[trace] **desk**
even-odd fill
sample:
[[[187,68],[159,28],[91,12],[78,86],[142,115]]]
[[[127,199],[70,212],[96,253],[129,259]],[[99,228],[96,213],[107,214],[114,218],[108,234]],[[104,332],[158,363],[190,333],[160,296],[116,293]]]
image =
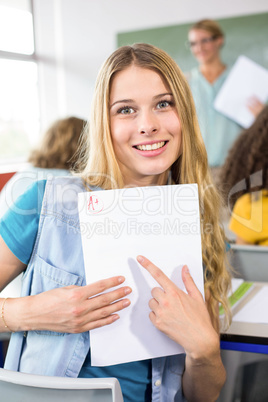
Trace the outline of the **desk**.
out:
[[[233,321],[229,329],[221,334],[221,348],[227,350],[233,350],[256,353],[261,353],[268,354],[268,323],[261,323],[243,322]],[[238,305],[233,308],[233,314],[234,316],[253,299],[264,286],[268,286],[268,283],[261,283],[255,282],[252,290],[244,298]]]
[[[251,300],[263,286],[268,286],[268,247],[249,245],[241,245],[231,244],[231,249],[229,253],[229,259],[230,265],[234,268],[236,277],[241,278],[246,281],[254,282],[255,285],[253,291],[245,298],[232,311],[234,315]],[[238,322],[234,321],[229,329],[221,335],[221,348],[224,349],[268,354],[268,324],[257,324]]]
[[[221,357],[226,370],[227,378],[226,382],[221,392],[218,402],[232,402],[234,397],[234,391],[237,384],[237,374],[240,368],[246,365],[258,362],[263,362],[268,360],[268,323],[250,323],[233,321],[230,327],[227,331],[221,333]],[[264,286],[268,286],[268,282],[255,282],[251,291],[236,305],[232,309],[234,315],[238,313]]]
[[[227,350],[246,351],[244,352],[261,353],[268,354],[268,323],[259,323],[241,322],[233,321],[230,327],[227,331],[221,333],[221,349]],[[255,282],[254,287],[249,293],[238,305],[234,307],[232,311],[234,316],[249,302],[261,290],[263,286],[268,286],[268,283],[264,282]]]
[[[21,287],[21,283],[22,275],[24,274],[21,274],[16,278],[8,285],[6,287],[1,293],[0,291],[0,297],[3,298],[9,297],[12,298],[19,297],[20,295]],[[0,332],[0,347],[2,347],[2,341],[7,341],[11,338],[10,337],[11,334],[6,332],[4,333]],[[3,360],[4,358],[4,356],[0,356],[2,357]],[[2,363],[0,359],[0,366],[1,364]]]
[[[225,333],[221,334],[221,350],[232,350],[256,353],[268,354],[268,324],[262,324],[242,323],[234,322],[231,326]],[[258,335],[255,333],[258,332]]]
[[[218,402],[233,402],[234,396],[238,389],[242,389],[243,385],[239,380],[238,372],[239,373],[242,367],[258,363],[258,365],[268,361],[268,324],[264,323],[250,323],[233,321],[229,329],[221,334],[221,357],[226,370],[227,379],[219,397]],[[244,297],[233,309],[234,314],[238,313],[262,288],[264,286],[268,286],[268,283],[255,283],[255,285],[249,294]],[[249,385],[251,387],[256,386],[253,378]],[[262,373],[265,371],[262,368]]]
[[[20,297],[21,289],[21,284],[23,273],[18,276],[5,287],[0,293],[0,297],[3,298],[9,297],[12,298]]]
[[[8,284],[2,292],[0,292],[0,297],[3,298],[9,297],[11,298],[15,298],[20,296],[21,289],[21,285],[22,275],[24,274],[20,274],[20,275],[13,280],[13,281]],[[10,333],[1,333],[0,331],[0,341],[9,339],[10,337]]]

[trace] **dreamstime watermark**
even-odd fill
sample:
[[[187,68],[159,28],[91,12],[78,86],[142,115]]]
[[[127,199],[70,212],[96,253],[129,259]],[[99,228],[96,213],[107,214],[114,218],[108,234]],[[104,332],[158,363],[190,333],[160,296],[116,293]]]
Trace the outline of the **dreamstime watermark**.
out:
[[[1,194],[1,207],[0,216],[10,207],[16,214],[27,215],[33,215],[40,212],[42,207],[46,209],[46,202],[50,204],[50,212],[56,216],[67,216],[70,225],[79,223],[78,217],[80,212],[87,209],[88,214],[96,213],[109,215],[115,208],[119,208],[122,213],[129,217],[138,218],[143,214],[149,217],[167,215],[165,216],[198,217],[197,209],[192,207],[198,199],[198,187],[193,185],[171,186],[153,186],[149,196],[144,194],[144,187],[128,188],[117,190],[112,190],[108,206],[102,203],[102,192],[95,188],[90,188],[95,193],[91,200],[84,197],[78,207],[77,200],[78,194],[84,191],[79,178],[71,178],[71,180],[57,180],[43,202],[43,193],[36,187],[35,199],[26,207],[19,202],[15,202],[24,190],[38,180],[42,189],[41,179],[51,180],[54,176],[48,172],[45,176],[41,171],[29,171],[15,176]],[[263,228],[263,220],[262,199],[257,191],[252,193],[253,188],[261,188],[263,184],[263,171],[261,170],[250,176],[249,183],[244,179],[233,186],[228,195],[228,208],[234,219],[245,227],[257,232],[261,232]],[[153,235],[164,230],[178,234],[184,231],[191,233],[193,229],[187,227],[187,223],[174,219],[166,222],[165,229],[159,228],[157,222],[151,223],[149,228],[149,222],[141,224],[136,218],[135,229],[132,228],[133,220],[129,219],[125,229],[146,235],[149,231]],[[241,216],[232,210],[230,199],[240,192],[251,192],[251,199],[249,217]],[[114,229],[114,235],[119,236],[122,229],[115,223],[110,222]],[[113,180],[108,175],[93,173],[92,176],[106,179]],[[208,232],[212,229],[207,227],[201,230]],[[103,223],[99,222],[99,231],[107,229],[100,228]],[[91,230],[90,224],[86,229],[90,234]],[[258,205],[254,201],[258,198]]]
[[[40,182],[45,179],[42,173],[34,173],[30,171],[25,173],[25,176],[19,176],[11,182],[9,188],[1,195],[7,209],[10,208],[17,214],[26,215],[33,215],[40,212],[42,205],[44,209],[49,204],[50,213],[72,217],[78,216],[80,212],[86,209],[90,215],[91,213],[110,214],[116,207],[124,214],[128,216],[139,216],[143,214],[149,216],[164,215],[171,215],[175,213],[186,216],[195,216],[197,213],[196,208],[192,209],[193,201],[198,201],[198,189],[196,185],[162,186],[152,186],[149,194],[147,191],[145,197],[145,187],[140,187],[126,188],[118,190],[105,190],[110,192],[109,202],[104,206],[100,189],[94,188],[89,189],[89,200],[85,196],[79,204],[77,202],[78,193],[86,193],[78,177],[70,177],[70,180],[64,180],[57,178],[53,186],[49,186],[43,200],[43,193],[44,183]],[[16,201],[21,192],[22,186],[26,188],[38,181],[33,196],[32,202],[26,205]],[[48,174],[45,178],[48,181],[54,177]],[[99,174],[99,176],[108,176]]]
[[[160,186],[144,187],[126,188],[118,190],[107,190],[104,196],[102,192],[96,192],[92,194],[86,195],[81,198],[79,209],[80,211],[86,209],[88,215],[98,215],[102,216],[111,213],[116,209],[126,216],[138,217],[142,215],[150,216],[161,216],[166,215],[171,216],[175,214],[186,216],[194,216],[198,215],[198,211],[196,207],[198,204],[198,187],[194,184],[185,184],[187,185],[169,186]]]
[[[257,233],[261,233],[263,229],[263,198],[261,193],[259,189],[263,187],[263,170],[260,170],[250,175],[248,183],[245,178],[240,181],[229,191],[228,198],[228,209],[233,219],[237,221],[240,225]],[[248,195],[250,198],[246,204],[244,209],[239,213],[235,212],[236,208],[235,207],[233,211],[232,205],[231,198],[239,193],[249,194]],[[252,190],[256,189],[256,191]]]
[[[140,221],[136,218],[129,218],[121,222],[115,221],[109,218],[104,218],[104,220],[97,222],[81,222],[80,227],[81,235],[88,239],[92,238],[94,236],[110,236],[115,239],[118,239],[122,236],[128,235],[129,236],[149,236],[170,235],[174,235],[178,236],[183,235],[199,235],[202,233],[212,233],[213,229],[212,225],[208,223],[204,224],[197,219],[187,222],[177,218],[173,219],[165,218],[161,221]]]

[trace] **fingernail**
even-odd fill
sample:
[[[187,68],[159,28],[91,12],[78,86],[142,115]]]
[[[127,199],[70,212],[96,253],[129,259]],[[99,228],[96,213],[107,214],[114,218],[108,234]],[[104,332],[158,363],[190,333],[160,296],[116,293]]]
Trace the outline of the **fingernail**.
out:
[[[125,291],[126,296],[127,294],[131,293],[132,289],[130,288],[126,288]]]
[[[189,269],[187,265],[185,265],[183,266],[185,273],[191,274],[190,273]]]
[[[125,278],[122,276],[118,278],[118,283],[121,283],[125,281]]]
[[[126,307],[130,305],[130,301],[128,300],[124,300],[123,302],[123,306]]]
[[[144,259],[143,257],[139,255],[138,257],[137,255],[137,260],[140,264],[141,263],[145,260]]]
[[[120,318],[119,315],[112,315],[113,322],[114,321],[115,321],[119,319]]]

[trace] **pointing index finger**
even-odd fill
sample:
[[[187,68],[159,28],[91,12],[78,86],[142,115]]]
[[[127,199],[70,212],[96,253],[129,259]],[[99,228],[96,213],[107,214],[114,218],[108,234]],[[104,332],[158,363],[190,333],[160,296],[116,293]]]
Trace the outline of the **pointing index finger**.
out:
[[[172,283],[170,279],[165,275],[161,269],[160,269],[149,260],[143,256],[139,255],[138,257],[137,255],[137,260],[151,275],[158,283],[165,291]]]

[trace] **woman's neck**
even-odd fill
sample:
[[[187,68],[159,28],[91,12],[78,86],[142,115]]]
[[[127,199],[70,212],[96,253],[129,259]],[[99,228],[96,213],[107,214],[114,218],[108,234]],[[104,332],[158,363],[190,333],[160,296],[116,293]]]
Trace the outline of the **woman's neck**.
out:
[[[138,179],[133,178],[129,179],[125,178],[125,187],[140,187],[153,186],[157,186],[166,185],[168,181],[168,176],[169,172],[168,171],[166,172],[161,174],[157,176],[146,176],[141,179],[142,178],[136,178]]]
[[[217,59],[203,64],[199,67],[201,73],[209,83],[212,83],[217,80],[218,77],[225,71],[226,67],[226,66],[221,60]]]

